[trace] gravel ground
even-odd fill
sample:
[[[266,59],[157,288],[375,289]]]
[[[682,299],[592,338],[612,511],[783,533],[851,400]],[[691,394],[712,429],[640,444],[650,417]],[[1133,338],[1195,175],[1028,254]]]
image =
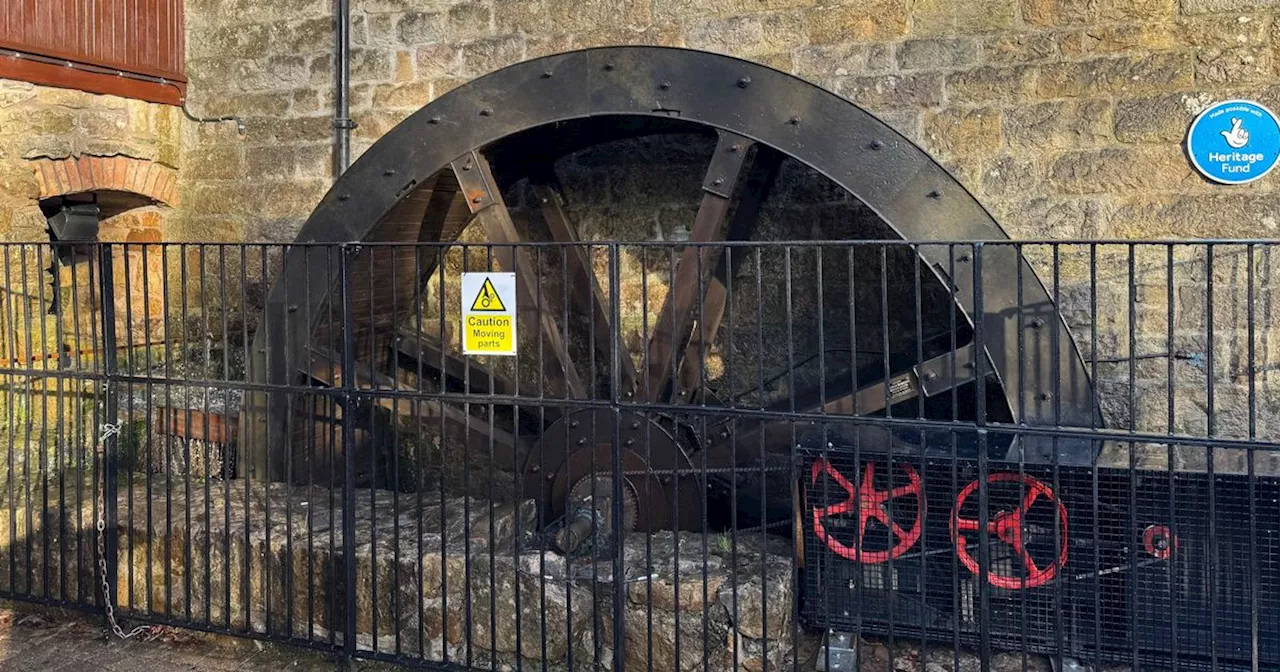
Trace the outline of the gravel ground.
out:
[[[225,672],[248,670],[286,670],[302,672],[318,672],[340,669],[335,660],[320,653],[289,647],[169,628],[157,628],[136,639],[125,641],[106,637],[102,619],[81,613],[0,602],[0,669],[9,672]],[[386,665],[371,663],[357,663],[355,670],[369,671],[398,669]]]

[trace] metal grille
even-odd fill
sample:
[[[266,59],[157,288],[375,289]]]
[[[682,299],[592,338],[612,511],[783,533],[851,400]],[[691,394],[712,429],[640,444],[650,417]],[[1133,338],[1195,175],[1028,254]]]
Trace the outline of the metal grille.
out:
[[[4,366],[0,367],[0,596],[100,610],[96,520],[102,517],[107,580],[118,618],[290,642],[356,657],[468,668],[629,669],[807,669],[830,662],[823,635],[852,632],[865,669],[928,662],[990,667],[1040,656],[1138,668],[1264,669],[1280,664],[1280,507],[1272,244],[1262,241],[933,243],[799,241],[775,243],[378,244],[314,245],[121,244],[0,246]],[[517,278],[518,357],[462,357],[459,272],[492,272],[523,256],[534,271]],[[1025,304],[1021,288],[1042,278],[1050,303]],[[732,273],[701,272],[711,247]]]

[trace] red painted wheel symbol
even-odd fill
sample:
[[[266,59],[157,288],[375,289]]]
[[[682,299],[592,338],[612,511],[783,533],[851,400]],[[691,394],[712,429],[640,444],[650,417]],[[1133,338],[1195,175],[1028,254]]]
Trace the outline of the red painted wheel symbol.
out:
[[[875,487],[875,462],[868,462],[863,470],[861,483],[856,487],[827,460],[819,459],[813,463],[811,480],[815,486],[823,472],[833,479],[848,495],[844,501],[825,507],[813,507],[813,520],[815,533],[834,553],[847,559],[865,564],[882,563],[901,556],[917,542],[922,534],[926,503],[921,480],[915,469],[906,464],[899,465],[907,477],[907,484],[880,490]],[[846,545],[829,533],[823,521],[829,517],[856,513],[858,517],[853,545]],[[890,548],[885,550],[862,550],[863,542],[866,537],[868,523],[873,519],[889,530],[893,540]],[[915,516],[910,528],[906,530],[892,518],[889,505],[890,500],[908,496],[915,497]]]
[[[1162,525],[1151,525],[1146,528],[1143,535],[1144,550],[1152,557],[1163,560],[1171,558],[1177,546],[1177,539],[1168,526]]]
[[[1013,576],[988,572],[988,580],[991,585],[1001,588],[1014,590],[1042,586],[1052,581],[1060,567],[1065,565],[1068,553],[1066,508],[1047,485],[1032,476],[1006,472],[1001,472],[988,475],[988,484],[1008,482],[1021,483],[1027,487],[1018,508],[996,514],[988,520],[987,531],[1002,542],[1011,546],[1026,572],[1026,576]],[[1042,498],[1055,505],[1061,522],[1060,537],[1061,547],[1056,558],[1045,567],[1038,566],[1028,550],[1025,532],[1026,519],[1033,505]],[[967,499],[977,491],[980,482],[976,480],[967,485],[958,495],[951,517],[951,533],[958,559],[975,575],[979,574],[979,562],[967,548],[968,540],[963,533],[977,533],[980,529],[978,519],[960,517],[960,512]]]

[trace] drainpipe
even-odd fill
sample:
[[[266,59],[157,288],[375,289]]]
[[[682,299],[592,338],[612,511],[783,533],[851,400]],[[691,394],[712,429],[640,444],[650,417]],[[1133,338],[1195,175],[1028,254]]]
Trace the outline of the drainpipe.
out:
[[[337,0],[336,13],[336,85],[334,125],[335,131],[334,164],[334,180],[342,175],[350,165],[350,148],[351,130],[356,127],[350,116],[349,88],[350,84],[350,0]]]

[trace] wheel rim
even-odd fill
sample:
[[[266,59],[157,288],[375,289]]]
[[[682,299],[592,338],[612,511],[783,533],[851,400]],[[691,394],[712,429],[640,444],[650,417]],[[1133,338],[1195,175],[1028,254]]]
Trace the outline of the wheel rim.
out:
[[[676,49],[627,47],[572,52],[518,64],[471,82],[414,114],[368,150],[328,194],[299,233],[299,242],[453,241],[468,226],[479,226],[493,243],[525,242],[501,194],[515,178],[531,181],[552,240],[564,243],[579,237],[547,161],[597,145],[601,128],[610,129],[609,141],[648,136],[668,125],[715,136],[715,148],[701,177],[701,197],[689,237],[696,241],[751,239],[752,229],[735,233],[736,214],[752,207],[734,196],[767,191],[784,162],[793,162],[851,195],[893,233],[909,241],[1006,239],[1002,230],[958,183],[914,145],[850,103],[783,73],[727,57]],[[989,417],[1035,425],[1092,426],[1098,419],[1086,370],[1045,289],[1011,246],[998,246],[983,253],[982,323],[992,380],[999,394]],[[621,365],[619,388],[643,401],[675,401],[706,389],[688,384],[706,375],[684,355],[710,347],[689,330],[717,301],[713,291],[722,255],[684,248],[672,274],[673,286],[698,288],[686,295],[669,296],[634,368]],[[289,249],[283,273],[267,295],[267,322],[294,322],[293,330],[261,329],[255,336],[256,363],[251,372],[256,380],[281,385],[313,380],[316,344],[335,341],[320,325],[333,308],[333,292],[302,292],[302,288],[335,286],[334,268],[308,262],[306,247]],[[288,444],[290,411],[284,394],[259,393],[247,399],[241,470],[281,480],[291,470],[284,457],[254,447]],[[563,397],[591,398],[566,344],[551,344],[552,384]],[[501,392],[516,383],[458,357],[445,356],[443,377],[481,382],[486,390]],[[731,444],[758,436],[773,443],[770,424],[745,422],[731,437],[698,436],[695,442],[721,463]],[[918,249],[926,280],[941,285],[940,270],[967,267],[973,260],[941,246]],[[889,375],[883,386],[833,399],[822,391],[808,395],[826,401],[825,411],[836,415],[853,411],[854,399],[892,396],[896,380]],[[966,327],[975,311],[973,273],[957,272],[951,279],[960,326]],[[1057,440],[1059,464],[1090,464],[1096,449],[1088,441]],[[369,321],[369,340],[393,339],[406,320],[395,312]],[[1052,460],[1054,444],[1030,438],[1009,447],[1030,462]],[[533,261],[500,250],[497,265],[516,270],[525,286],[537,282]],[[418,324],[409,359],[418,363],[440,354],[441,343],[423,342]],[[420,291],[418,281],[404,278],[389,291],[405,296]],[[494,432],[476,434],[466,419],[465,439],[491,443]],[[1047,312],[1052,318],[1031,331],[1022,318]],[[1061,380],[1051,393],[1029,381]],[[599,331],[611,328],[597,313],[590,320]],[[718,320],[711,318],[702,331],[717,334]],[[1020,289],[1006,280],[1015,273],[1024,280]],[[1017,342],[1029,353],[1019,367]],[[566,277],[578,273],[566,256]],[[366,341],[357,333],[355,347],[364,352]],[[555,329],[542,328],[543,335],[555,342]],[[519,164],[511,156],[540,159]],[[413,269],[424,264],[415,252]]]

